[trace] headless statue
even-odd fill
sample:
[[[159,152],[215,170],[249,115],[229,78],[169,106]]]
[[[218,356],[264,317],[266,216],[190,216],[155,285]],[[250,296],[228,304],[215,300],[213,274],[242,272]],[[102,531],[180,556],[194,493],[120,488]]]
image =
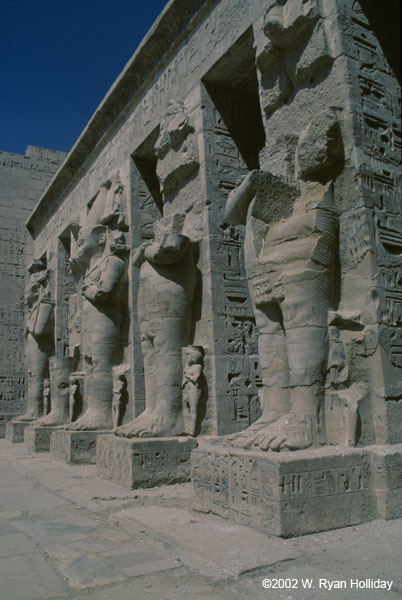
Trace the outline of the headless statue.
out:
[[[264,408],[262,417],[243,432],[231,436],[231,444],[244,448],[257,447],[263,450],[302,449],[319,443],[319,408],[323,398],[328,348],[328,312],[331,288],[331,271],[335,252],[336,218],[333,202],[331,184],[309,183],[301,195],[296,196],[290,215],[279,220],[269,222],[269,204],[281,202],[281,194],[289,193],[289,185],[267,172],[252,171],[229,196],[226,211],[229,222],[233,224],[246,223],[245,263],[259,336],[258,344],[263,388]]]

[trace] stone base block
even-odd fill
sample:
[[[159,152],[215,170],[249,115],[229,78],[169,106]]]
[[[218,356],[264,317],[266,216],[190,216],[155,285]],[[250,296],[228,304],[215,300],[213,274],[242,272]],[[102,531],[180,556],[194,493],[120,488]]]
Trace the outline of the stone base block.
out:
[[[163,438],[133,439],[120,438],[114,435],[106,435],[98,438],[97,451],[97,470],[98,476],[115,481],[128,489],[139,488],[146,488],[169,484],[181,483],[190,481],[190,454],[197,446],[197,441],[192,437],[174,438]]]
[[[50,451],[50,440],[51,434],[57,429],[54,427],[39,427],[32,425],[24,429],[24,441],[26,449],[30,452],[43,452]]]
[[[10,421],[16,417],[21,413],[3,413],[1,414],[0,415],[0,439],[6,437],[6,425],[8,421]]]
[[[288,537],[349,526],[373,520],[379,515],[369,452],[361,448],[324,447],[320,449],[279,453],[237,449],[222,446],[206,445],[192,452],[192,509],[204,512],[211,512],[239,523],[257,528],[274,535]],[[394,484],[401,486],[401,478],[391,470],[397,468],[393,466],[389,472],[393,472]],[[392,501],[393,512],[397,513],[396,502]],[[390,466],[397,463],[390,459]]]
[[[96,464],[96,449],[97,439],[99,435],[105,434],[110,432],[106,430],[94,431],[79,431],[57,430],[52,433],[50,440],[50,451],[51,457],[69,464]]]
[[[402,444],[388,446],[375,446],[367,448],[367,453],[370,459],[370,463],[372,476],[372,483],[376,498],[377,506],[378,518],[382,518],[387,520],[402,517]]]
[[[6,438],[9,442],[14,443],[24,443],[24,432],[25,428],[29,426],[32,422],[32,420],[27,421],[8,421],[6,424]]]

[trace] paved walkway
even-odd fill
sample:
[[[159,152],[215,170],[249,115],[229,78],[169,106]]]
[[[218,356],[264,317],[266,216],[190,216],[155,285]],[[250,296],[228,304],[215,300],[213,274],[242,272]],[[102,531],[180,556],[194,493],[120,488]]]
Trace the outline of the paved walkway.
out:
[[[95,466],[69,466],[50,459],[47,453],[29,455],[23,445],[0,440],[0,600],[79,600],[83,599],[110,600],[204,600],[208,597],[219,600],[368,600],[402,598],[402,520],[385,522],[377,521],[356,527],[286,540],[268,536],[249,528],[235,525],[218,517],[189,512],[190,484],[161,487],[150,490],[127,490],[108,481],[97,478]],[[377,580],[393,581],[390,591],[373,588]],[[286,588],[264,589],[261,582],[268,578],[279,586],[292,586]],[[367,587],[350,587],[354,581],[362,582]]]

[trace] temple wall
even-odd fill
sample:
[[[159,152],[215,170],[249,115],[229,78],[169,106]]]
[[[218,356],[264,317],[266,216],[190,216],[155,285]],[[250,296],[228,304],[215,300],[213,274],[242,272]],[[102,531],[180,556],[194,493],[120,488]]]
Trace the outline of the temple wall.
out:
[[[24,286],[26,269],[29,259],[32,255],[32,242],[25,225],[36,204],[65,157],[64,152],[54,152],[50,150],[29,145],[24,156],[0,151],[0,327],[1,366],[0,371],[0,415],[20,413],[25,409],[24,315]]]
[[[337,221],[337,233],[328,316],[329,353],[333,360],[325,380],[325,418],[330,444],[401,443],[401,349],[400,248],[401,212],[397,164],[400,151],[400,125],[398,121],[399,87],[357,2],[328,0],[304,3],[292,0],[276,5],[269,0],[224,0],[200,2],[196,17],[184,27],[142,83],[137,85],[116,119],[105,129],[100,123],[83,133],[80,150],[88,139],[88,150],[77,168],[69,173],[68,184],[50,203],[45,194],[30,223],[36,259],[46,254],[48,268],[56,274],[56,355],[72,355],[84,342],[79,328],[72,325],[74,310],[79,314],[80,284],[72,280],[65,264],[76,243],[75,230],[104,221],[109,188],[118,169],[124,214],[128,297],[121,364],[126,366],[129,400],[123,423],[142,413],[145,406],[144,357],[137,306],[140,283],[140,272],[131,262],[136,247],[154,238],[154,224],[183,216],[179,231],[194,243],[197,277],[192,309],[190,344],[204,349],[205,407],[200,433],[221,434],[242,431],[260,416],[263,403],[257,328],[248,286],[244,255],[244,225],[228,225],[224,211],[229,193],[236,188],[239,177],[256,168],[289,182],[303,195],[309,175],[302,174],[303,135],[319,144],[331,129],[331,118],[339,130],[343,150],[330,178]],[[173,150],[162,159],[155,149],[166,123],[166,110],[171,100],[182,101],[189,127],[182,159],[189,169],[176,174],[178,181],[161,195],[162,170],[178,171]],[[291,215],[278,196],[277,221]],[[164,34],[156,28],[152,40]]]

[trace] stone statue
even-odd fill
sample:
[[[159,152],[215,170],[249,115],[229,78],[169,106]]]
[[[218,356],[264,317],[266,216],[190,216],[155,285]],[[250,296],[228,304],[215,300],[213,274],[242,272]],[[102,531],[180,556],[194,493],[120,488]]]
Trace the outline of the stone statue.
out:
[[[28,383],[28,400],[26,413],[14,419],[18,421],[35,420],[43,414],[43,393],[44,379],[48,377],[48,361],[54,349],[53,327],[54,302],[48,289],[49,279],[49,272],[42,261],[35,259],[29,268],[30,279],[25,291],[25,301],[27,308],[27,317],[25,333],[25,352],[27,359]]]
[[[246,223],[245,263],[259,336],[258,345],[262,377],[264,406],[262,416],[245,431],[231,437],[231,444],[245,448],[258,447],[263,450],[302,449],[325,442],[325,436],[321,420],[329,348],[328,337],[328,316],[333,294],[333,273],[336,249],[337,217],[334,205],[331,179],[336,178],[343,161],[343,145],[336,116],[329,110],[314,117],[300,135],[296,150],[297,176],[306,182],[300,194],[295,183],[266,171],[251,171],[229,195],[226,210],[228,221],[233,224]]]
[[[46,415],[34,421],[33,425],[43,427],[54,427],[65,424],[69,421],[69,378],[72,366],[73,359],[69,357],[51,357],[49,361],[50,379],[50,386],[52,402],[51,411]]]
[[[128,228],[125,222],[126,206],[125,188],[122,183],[120,171],[118,169],[111,173],[108,180],[105,184],[108,190],[106,195],[103,215],[100,220],[101,224],[107,225],[116,224],[119,230],[126,231]]]
[[[182,347],[188,345],[190,336],[192,303],[197,276],[191,245],[187,237],[177,233],[164,231],[160,221],[154,242],[144,242],[137,250],[133,258],[134,266],[140,267],[140,278],[137,308],[141,334],[141,344],[144,362],[146,405],[144,412],[131,422],[117,429],[116,434],[121,436],[134,437],[172,436],[184,434],[182,407]]]
[[[194,437],[196,435],[197,419],[199,415],[199,406],[202,395],[201,379],[203,368],[203,356],[202,349],[197,346],[189,346],[184,349],[185,363],[183,374],[182,388],[183,416],[186,433]]]
[[[177,187],[190,177],[199,166],[199,161],[197,153],[197,145],[194,140],[194,128],[190,121],[189,117],[185,111],[184,103],[182,101],[170,100],[167,105],[164,118],[161,124],[160,133],[154,147],[157,159],[157,167],[156,171],[160,186],[160,190],[164,197],[164,199],[177,189]]]
[[[286,218],[269,223],[266,219],[269,209],[263,205],[280,203],[282,193],[292,197],[293,189],[287,183],[268,173],[252,171],[228,197],[227,219],[234,224],[246,221],[245,261],[259,336],[258,344],[265,404],[262,417],[245,431],[232,437],[232,444],[243,447],[257,446],[263,450],[302,449],[318,443],[318,422],[320,403],[323,398],[328,350],[328,312],[331,288],[331,269],[335,253],[336,219],[330,184],[310,183],[294,201],[292,213]],[[258,188],[264,188],[262,193],[258,194]]]
[[[50,383],[50,379],[45,379],[43,383],[44,390],[43,391],[43,414],[46,415],[50,412],[51,408],[51,396]]]
[[[106,226],[96,225],[81,228],[78,235],[76,255],[72,261],[86,266],[85,277],[81,292],[84,297],[81,318],[82,342],[82,353],[84,362],[85,386],[87,409],[79,419],[65,428],[73,430],[89,430],[112,429],[112,398],[113,392],[112,367],[119,362],[121,349],[120,338],[124,304],[124,291],[126,274],[124,261],[114,254],[110,242],[110,231]],[[117,243],[114,235],[113,242]]]

